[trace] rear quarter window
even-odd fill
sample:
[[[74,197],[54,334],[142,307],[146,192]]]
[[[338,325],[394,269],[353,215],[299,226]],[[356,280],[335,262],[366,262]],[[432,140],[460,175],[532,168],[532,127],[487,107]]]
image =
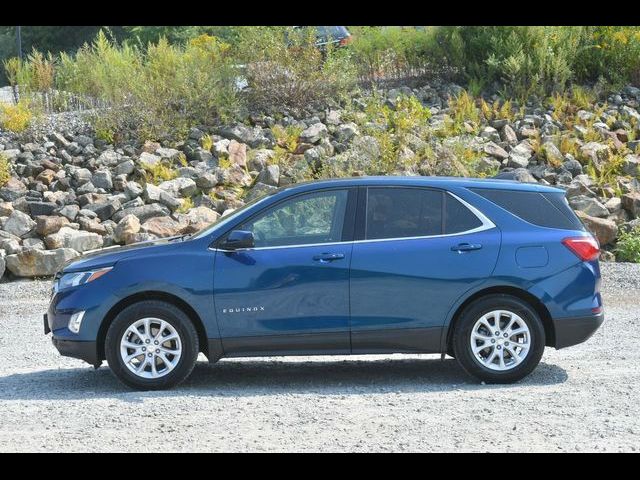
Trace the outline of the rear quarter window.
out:
[[[568,204],[563,193],[540,192],[505,190],[483,189],[470,189],[470,190],[492,202],[521,219],[532,224],[544,227],[569,230],[585,230],[584,226]]]

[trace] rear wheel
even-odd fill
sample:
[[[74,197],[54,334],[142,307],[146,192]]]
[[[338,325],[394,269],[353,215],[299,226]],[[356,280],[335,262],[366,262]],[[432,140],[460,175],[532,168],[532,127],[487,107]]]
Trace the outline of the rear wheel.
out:
[[[510,383],[520,380],[530,373],[538,364],[544,351],[545,337],[543,325],[537,313],[525,302],[514,296],[498,294],[485,297],[474,302],[465,308],[456,324],[452,342],[455,357],[467,373],[487,383]]]
[[[174,305],[159,301],[144,301],[129,306],[118,314],[110,326],[105,339],[105,355],[112,371],[120,381],[135,389],[142,390],[158,390],[171,388],[186,379],[194,368],[199,350],[198,337],[194,327],[187,315]]]

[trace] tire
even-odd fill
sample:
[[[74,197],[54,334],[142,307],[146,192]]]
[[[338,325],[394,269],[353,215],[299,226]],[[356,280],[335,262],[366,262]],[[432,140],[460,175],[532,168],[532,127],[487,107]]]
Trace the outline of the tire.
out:
[[[194,326],[186,314],[176,306],[161,301],[149,300],[139,302],[127,307],[118,314],[109,327],[105,340],[105,355],[111,370],[122,383],[136,390],[162,390],[172,388],[186,379],[194,368],[199,351],[198,337]],[[128,362],[124,362],[129,356],[134,357]]]
[[[464,370],[470,375],[487,383],[511,383],[522,379],[534,370],[540,361],[545,347],[545,334],[543,324],[535,310],[527,303],[516,297],[504,294],[496,294],[478,299],[464,309],[455,325],[452,341],[455,357]],[[500,318],[496,329],[496,318]],[[476,352],[472,351],[475,345]]]

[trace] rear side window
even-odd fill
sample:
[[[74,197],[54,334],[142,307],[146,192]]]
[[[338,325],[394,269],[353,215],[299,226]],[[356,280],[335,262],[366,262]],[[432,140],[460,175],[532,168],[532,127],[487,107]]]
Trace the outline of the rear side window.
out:
[[[446,234],[454,234],[468,231],[482,226],[481,220],[457,199],[450,195],[445,195],[445,216],[444,229]]]
[[[442,233],[442,203],[443,195],[441,191],[416,188],[381,188],[373,187],[368,189],[366,216],[366,239],[400,238],[438,235]]]
[[[563,193],[545,193],[525,191],[474,189],[470,190],[480,195],[525,221],[542,227],[571,230],[584,230],[584,226],[569,206]]]

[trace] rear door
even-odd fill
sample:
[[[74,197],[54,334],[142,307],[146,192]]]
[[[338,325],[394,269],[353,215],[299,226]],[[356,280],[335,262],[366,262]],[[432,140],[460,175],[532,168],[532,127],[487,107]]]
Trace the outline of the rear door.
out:
[[[442,190],[413,187],[370,187],[361,189],[358,211],[356,239],[352,254],[350,287],[351,295],[351,340],[353,353],[397,352],[439,352],[440,336],[447,313],[458,298],[490,275],[496,263],[500,245],[500,232],[484,215],[452,194]]]

